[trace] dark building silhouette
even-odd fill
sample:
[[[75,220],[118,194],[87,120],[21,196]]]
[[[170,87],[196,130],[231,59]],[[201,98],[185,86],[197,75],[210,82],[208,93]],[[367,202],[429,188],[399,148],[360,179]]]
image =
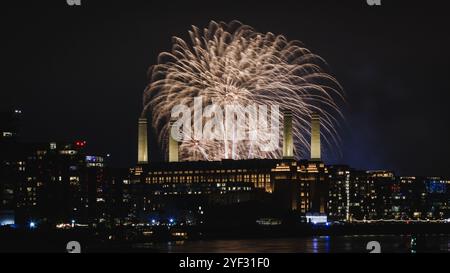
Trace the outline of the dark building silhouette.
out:
[[[22,154],[22,148],[19,143],[20,137],[19,129],[21,114],[21,110],[8,111],[0,112],[0,224],[14,224],[15,220],[16,196],[17,192],[16,191],[17,186],[22,179],[21,175],[24,169],[24,164]]]

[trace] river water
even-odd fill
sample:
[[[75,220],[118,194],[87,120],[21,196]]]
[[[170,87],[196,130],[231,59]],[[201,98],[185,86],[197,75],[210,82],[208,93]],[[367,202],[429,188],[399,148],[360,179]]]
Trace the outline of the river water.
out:
[[[135,245],[134,248],[140,249],[151,248],[159,252],[172,253],[350,253],[371,252],[366,249],[368,242],[374,241],[379,242],[381,248],[381,252],[387,253],[442,252],[450,252],[450,235],[422,235],[418,236],[404,235],[376,235],[372,236],[368,235],[360,236],[353,235],[351,236],[319,236],[296,238],[256,239],[229,240],[187,241],[177,241],[164,243],[146,244]]]

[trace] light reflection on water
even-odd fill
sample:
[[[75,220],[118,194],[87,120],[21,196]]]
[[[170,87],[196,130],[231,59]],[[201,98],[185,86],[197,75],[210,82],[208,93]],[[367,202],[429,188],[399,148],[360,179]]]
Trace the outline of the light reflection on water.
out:
[[[369,252],[366,248],[368,241],[377,241],[381,243],[381,252],[394,253],[429,252],[450,252],[450,235],[429,235],[425,236],[395,235],[370,235],[360,236],[354,235],[352,236],[320,236],[296,238],[256,239],[228,240],[188,241],[182,241],[152,244],[151,247],[159,252],[180,253],[287,253],[328,253]],[[146,248],[141,245],[135,247]]]

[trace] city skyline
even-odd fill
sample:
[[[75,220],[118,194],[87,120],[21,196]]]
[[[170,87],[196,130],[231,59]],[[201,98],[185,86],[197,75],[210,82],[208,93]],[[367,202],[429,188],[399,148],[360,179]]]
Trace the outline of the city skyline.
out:
[[[400,176],[388,170],[360,170],[344,165],[330,165],[321,161],[320,151],[312,149],[310,160],[294,160],[291,119],[283,118],[283,159],[258,159],[210,161],[179,161],[179,144],[171,137],[167,162],[150,162],[139,160],[138,164],[130,168],[115,168],[108,165],[108,155],[91,154],[86,148],[87,142],[80,140],[70,143],[53,142],[41,143],[21,143],[12,127],[7,127],[20,112],[15,110],[10,116],[2,115],[2,128],[8,128],[7,134],[3,131],[0,143],[6,153],[2,155],[2,225],[18,224],[21,228],[25,227],[34,228],[38,225],[53,226],[57,228],[73,228],[75,222],[81,226],[88,226],[106,222],[110,225],[132,226],[135,222],[146,225],[159,225],[159,221],[176,221],[175,214],[185,215],[180,217],[189,225],[191,211],[198,206],[213,209],[217,206],[236,208],[250,206],[249,217],[262,225],[279,225],[279,219],[287,220],[285,213],[292,213],[303,223],[330,223],[338,224],[341,220],[347,223],[394,222],[408,224],[412,221],[418,223],[432,221],[436,223],[448,223],[450,180],[440,177]],[[138,159],[145,159],[145,133],[140,135]],[[311,117],[312,131],[320,130],[317,117]],[[320,132],[315,132],[310,145],[320,142]],[[138,124],[139,129],[145,129],[146,122],[140,117]],[[209,223],[218,227],[219,223],[211,218]],[[233,216],[235,212],[231,210],[226,215]],[[270,218],[257,218],[260,214]],[[190,211],[183,205],[188,202]],[[274,210],[264,211],[267,206]]]
[[[147,19],[131,6],[113,4],[105,9],[102,21],[112,23],[108,26],[97,19],[101,4],[89,4],[89,8],[68,10],[64,4],[50,8],[42,14],[31,14],[32,4],[20,12],[31,17],[16,25],[32,37],[30,19],[37,19],[41,33],[50,42],[35,53],[10,30],[4,31],[7,38],[3,52],[14,52],[5,57],[6,67],[12,68],[1,72],[7,76],[6,84],[15,90],[12,95],[2,91],[1,109],[17,107],[23,111],[24,123],[23,136],[32,141],[59,140],[86,139],[90,148],[99,153],[111,153],[113,166],[131,166],[135,160],[137,133],[134,121],[139,114],[142,90],[148,82],[145,72],[150,64],[155,64],[157,53],[170,49],[170,35],[183,36],[191,24],[204,25],[211,19],[229,20],[238,19],[262,32],[284,33],[288,38],[301,40],[314,52],[327,59],[332,72],[343,86],[349,101],[348,123],[343,132],[343,158],[329,163],[343,163],[361,169],[388,169],[403,175],[449,175],[444,159],[449,150],[448,144],[447,111],[443,104],[446,100],[447,81],[440,73],[439,64],[445,65],[447,53],[441,50],[448,42],[447,38],[435,33],[431,35],[426,33],[427,26],[441,27],[444,18],[432,18],[418,27],[414,35],[407,30],[411,28],[394,17],[401,8],[385,3],[388,8],[376,10],[356,2],[338,7],[339,13],[325,11],[328,16],[327,22],[305,23],[298,27],[294,22],[306,22],[320,11],[308,3],[292,5],[293,10],[301,10],[301,16],[295,17],[292,12],[276,6],[277,14],[265,23],[255,18],[261,15],[268,15],[273,7],[268,4],[257,5],[251,13],[249,4],[242,7],[242,14],[232,12],[230,8],[213,11],[208,17],[196,16],[195,5],[184,7],[192,12],[182,15],[180,7],[161,6],[162,15]],[[13,63],[15,57],[20,61],[27,57],[33,67],[37,67],[37,73],[31,73],[29,81],[11,82],[25,73],[21,72],[25,68]],[[155,20],[165,21],[164,16],[171,13],[179,15],[178,24],[164,24],[164,31],[150,27]],[[334,26],[329,25],[340,13],[360,20],[358,25],[336,22]],[[127,10],[122,27],[111,21],[121,6]],[[420,12],[420,8],[412,4],[403,8],[413,17]],[[359,37],[350,45],[338,36],[350,38],[346,28]],[[370,17],[382,14],[387,22],[373,22]],[[425,52],[428,58],[414,58],[415,52]],[[49,18],[44,20],[44,15],[63,23],[52,26]],[[16,16],[19,6],[9,6],[12,15]],[[119,43],[118,37],[129,38],[130,43]],[[430,66],[436,55],[440,55],[440,62]],[[54,31],[61,33],[59,38],[50,38]],[[76,21],[80,13],[86,15],[85,20]],[[94,65],[87,66],[87,58],[94,59]],[[409,64],[413,60],[417,63],[415,72]],[[154,155],[157,147],[153,144],[149,149]],[[401,30],[405,31],[397,39],[394,34]],[[393,42],[388,44],[376,42],[380,39]],[[119,58],[125,65],[114,65]],[[440,12],[426,6],[425,11]],[[100,53],[99,48],[106,48],[106,53]],[[10,16],[1,20],[13,20]],[[433,79],[433,86],[427,83]],[[352,13],[358,9],[358,15]],[[427,43],[426,38],[434,43]]]
[[[438,253],[450,251],[450,171],[448,164],[450,129],[450,79],[447,72],[450,61],[450,38],[447,34],[450,18],[441,4],[375,0],[300,0],[217,2],[203,0],[154,2],[150,1],[63,0],[52,2],[6,2],[0,19],[0,53],[3,90],[0,94],[0,252],[51,252],[84,253],[106,252],[183,253],[183,258],[171,255],[173,262],[167,263],[150,253],[150,259],[178,269],[189,267],[228,268],[217,260],[223,256],[242,264],[244,253],[268,255],[246,269],[279,266],[270,253]],[[196,253],[207,256],[218,251],[213,259],[195,259]],[[297,256],[284,256],[297,261]]]
[[[102,152],[97,151],[89,146],[88,141],[82,138],[74,137],[64,140],[59,140],[54,138],[50,138],[46,140],[32,141],[22,139],[26,139],[14,130],[2,132],[6,134],[11,133],[11,136],[7,135],[3,135],[4,140],[12,137],[18,141],[18,143],[25,145],[52,145],[52,143],[71,143],[76,146],[81,145],[86,150],[88,154],[101,156],[109,159],[107,164],[111,167],[124,169],[131,168],[136,165],[157,163],[155,164],[159,165],[164,162],[188,162],[191,160],[181,160],[178,149],[179,143],[171,137],[169,143],[176,143],[177,147],[172,150],[177,149],[177,155],[175,156],[168,144],[167,157],[161,158],[153,156],[149,153],[148,144],[149,142],[147,133],[142,133],[148,128],[147,119],[139,118],[138,126],[136,126],[136,131],[138,132],[134,150],[134,162],[127,166],[118,166],[111,163],[111,155],[108,151]],[[355,170],[376,171],[388,171],[393,173],[399,177],[437,177],[445,179],[450,178],[450,176],[436,173],[427,175],[411,173],[405,174],[400,173],[394,169],[375,168],[369,169],[365,169],[356,167],[344,162],[327,162],[322,160],[321,147],[315,144],[314,148],[309,157],[299,158],[298,161],[307,160],[321,160],[326,164],[330,166],[347,166]],[[17,120],[20,120],[20,116],[24,113],[19,108],[12,110],[0,112],[5,115],[11,114],[16,116]],[[248,159],[226,159],[227,160],[245,161],[247,160],[252,161],[259,158],[250,158]],[[315,138],[319,140],[311,140],[311,147],[315,143],[320,143],[320,137]],[[272,159],[281,160],[286,156],[282,155],[280,157]],[[280,149],[284,149],[285,140],[283,140]],[[219,160],[211,160],[214,162],[219,162],[225,159]],[[17,132],[21,132],[22,128],[17,128]],[[262,160],[271,158],[260,158]],[[319,155],[319,157],[314,157],[314,155]],[[281,130],[284,126],[280,125]],[[313,120],[318,118],[313,117]]]

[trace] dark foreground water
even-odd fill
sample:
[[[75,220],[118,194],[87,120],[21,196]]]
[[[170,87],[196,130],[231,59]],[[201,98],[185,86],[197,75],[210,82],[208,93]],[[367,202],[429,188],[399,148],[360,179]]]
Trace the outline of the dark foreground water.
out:
[[[389,235],[357,236],[353,235],[351,236],[320,236],[297,238],[259,239],[227,240],[193,241],[180,241],[164,243],[144,244],[140,244],[134,245],[134,248],[143,250],[147,248],[152,248],[159,252],[172,253],[269,253],[341,253],[370,252],[366,248],[368,242],[373,241],[379,242],[381,247],[381,252],[388,253],[399,253],[430,252],[434,253],[441,252],[450,252],[450,235],[423,235],[419,236],[403,235]]]

